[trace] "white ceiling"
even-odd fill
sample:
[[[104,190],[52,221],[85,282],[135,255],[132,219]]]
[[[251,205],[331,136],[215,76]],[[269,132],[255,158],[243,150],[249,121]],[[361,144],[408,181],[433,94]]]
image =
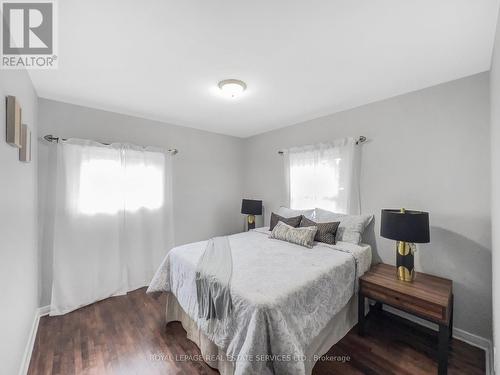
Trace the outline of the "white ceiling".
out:
[[[59,69],[52,71],[30,71],[38,96],[241,137],[252,135],[484,71],[489,70],[498,9],[498,0],[266,0],[176,0],[99,0],[58,0],[59,22]],[[232,101],[217,95],[216,84],[227,77],[244,80],[249,86],[244,96]]]

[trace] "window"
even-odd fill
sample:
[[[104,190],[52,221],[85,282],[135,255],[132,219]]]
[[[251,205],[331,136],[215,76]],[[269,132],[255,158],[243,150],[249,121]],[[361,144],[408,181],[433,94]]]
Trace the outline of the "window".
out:
[[[93,144],[65,144],[64,162],[67,181],[66,186],[68,202],[74,213],[86,215],[106,214],[111,215],[126,211],[133,212],[143,209],[152,210],[160,209],[164,205],[165,191],[165,157],[164,153],[129,147],[125,145],[104,147]]]
[[[154,210],[160,208],[163,204],[163,172],[161,168],[143,163],[137,162],[126,167],[116,160],[96,160],[83,161],[80,173],[80,190],[78,200],[78,209],[80,213],[91,215],[102,213],[107,214],[115,214],[122,210],[134,212],[142,208]]]
[[[339,213],[347,213],[353,210],[353,204],[356,200],[357,192],[352,190],[357,187],[357,182],[353,181],[356,176],[354,165],[354,157],[355,143],[353,139],[344,139],[331,144],[323,144],[293,148],[288,151],[286,165],[288,172],[290,207],[296,209],[310,209],[316,207]]]

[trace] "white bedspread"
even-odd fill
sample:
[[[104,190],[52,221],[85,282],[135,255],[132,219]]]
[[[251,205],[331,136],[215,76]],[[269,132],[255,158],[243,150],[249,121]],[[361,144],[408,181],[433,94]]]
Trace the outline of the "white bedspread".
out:
[[[358,277],[369,269],[371,262],[371,250],[369,246],[344,243],[329,245],[318,243],[311,249],[267,237],[270,231],[261,228],[252,231],[229,236],[233,260],[233,274],[231,286],[234,307],[227,335],[210,338],[235,362],[235,374],[305,374],[304,351],[332,317],[345,306],[354,292]],[[147,292],[168,291],[173,293],[182,307],[198,325],[203,332],[206,322],[198,318],[195,279],[196,263],[206,247],[206,241],[176,247],[169,252],[152,281]]]

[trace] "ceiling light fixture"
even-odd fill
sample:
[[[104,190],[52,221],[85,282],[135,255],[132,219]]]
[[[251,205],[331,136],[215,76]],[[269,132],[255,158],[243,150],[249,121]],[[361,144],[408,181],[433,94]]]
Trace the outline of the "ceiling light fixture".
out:
[[[235,79],[228,79],[218,82],[218,86],[224,96],[233,99],[239,96],[246,90],[247,86],[243,81]]]

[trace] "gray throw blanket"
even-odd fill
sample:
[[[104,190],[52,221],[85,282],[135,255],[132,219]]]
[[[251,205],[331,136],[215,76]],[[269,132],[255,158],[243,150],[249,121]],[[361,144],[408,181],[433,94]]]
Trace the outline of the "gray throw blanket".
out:
[[[230,288],[230,284],[233,266],[231,250],[228,237],[216,237],[209,240],[204,252],[199,261],[196,268],[196,287],[198,306],[198,318],[208,320],[215,320],[222,322],[228,318],[233,309]],[[215,329],[216,324],[209,324],[209,328]]]

